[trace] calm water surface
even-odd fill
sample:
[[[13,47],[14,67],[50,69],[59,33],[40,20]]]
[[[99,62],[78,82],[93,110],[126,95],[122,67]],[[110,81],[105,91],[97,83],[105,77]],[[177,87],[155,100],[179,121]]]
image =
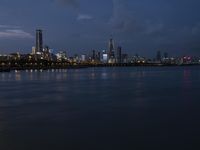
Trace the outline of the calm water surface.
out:
[[[186,149],[191,150],[200,148],[198,145],[200,140],[200,67],[135,67],[131,68],[92,68],[76,70],[54,70],[39,72],[28,72],[24,71],[20,72],[0,73],[0,150],[70,150],[79,149],[108,150],[159,149]]]

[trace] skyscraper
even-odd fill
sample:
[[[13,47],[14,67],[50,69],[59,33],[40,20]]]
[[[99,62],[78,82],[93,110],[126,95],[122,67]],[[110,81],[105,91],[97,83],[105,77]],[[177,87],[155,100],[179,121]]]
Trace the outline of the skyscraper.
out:
[[[114,58],[115,57],[114,54],[115,56],[114,51],[114,42],[112,38],[109,40],[109,58]]]
[[[43,50],[43,41],[42,30],[38,29],[37,31],[36,29],[36,52],[42,52]]]
[[[101,61],[101,52],[97,52],[97,56],[96,56],[98,61]]]
[[[96,51],[94,50],[92,50],[92,59],[95,60],[96,58]]]
[[[168,58],[168,53],[166,51],[164,54],[164,58]]]
[[[32,47],[32,54],[36,54],[36,48],[34,47]]]
[[[122,48],[119,46],[117,49],[116,60],[117,58],[117,63],[121,63],[122,61]]]

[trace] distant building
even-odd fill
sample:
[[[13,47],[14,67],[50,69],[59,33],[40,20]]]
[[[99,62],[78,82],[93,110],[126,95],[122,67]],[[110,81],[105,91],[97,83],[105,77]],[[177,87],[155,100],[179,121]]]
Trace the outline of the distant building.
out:
[[[102,59],[103,64],[104,63],[108,63],[108,55],[105,50],[103,50]]]
[[[50,61],[51,60],[51,56],[49,47],[47,46],[46,45],[43,51],[43,55],[44,59]]]
[[[114,42],[112,38],[109,40],[109,49],[108,56],[109,54],[109,59],[113,59],[115,57],[114,48]]]
[[[116,55],[117,63],[121,63],[122,61],[122,48],[119,46],[117,49]]]
[[[57,60],[62,61],[67,60],[67,53],[64,51],[60,51],[60,52],[56,54]]]
[[[73,62],[77,63],[78,62],[80,61],[79,56],[78,54],[75,54],[73,58]]]
[[[92,60],[96,60],[96,51],[94,50],[92,50]]]
[[[128,54],[122,54],[122,63],[128,63]]]
[[[167,51],[166,53],[165,51],[164,56],[165,59],[169,57]]]
[[[32,54],[34,54],[35,56],[36,52],[36,48],[34,47],[32,47]]]
[[[81,61],[84,62],[86,61],[86,55],[82,54],[84,55],[81,55]]]
[[[101,61],[101,52],[98,52],[96,56],[97,61]]]
[[[43,52],[50,53],[50,50],[48,46],[46,45],[43,50]]]
[[[12,56],[6,55],[1,55],[0,53],[0,61],[3,62],[11,59],[9,58]]]
[[[40,30],[36,30],[36,54],[38,52],[42,52],[43,50],[43,39],[42,30],[38,29]]]
[[[16,60],[14,61],[19,60],[21,59],[21,56],[19,52],[15,53],[11,53],[10,55],[10,59],[12,60]]]

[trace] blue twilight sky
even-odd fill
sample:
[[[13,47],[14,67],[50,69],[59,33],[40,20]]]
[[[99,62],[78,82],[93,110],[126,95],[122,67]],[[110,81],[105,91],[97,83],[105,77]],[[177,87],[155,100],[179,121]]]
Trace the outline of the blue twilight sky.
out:
[[[40,28],[44,30],[44,43],[54,50],[67,50],[67,52],[71,54],[78,53],[85,53],[90,51],[93,49],[100,50],[107,49],[108,45],[108,40],[112,34],[115,41],[115,46],[122,45],[123,50],[128,53],[133,54],[137,53],[146,56],[154,56],[157,50],[169,52],[170,55],[183,55],[187,54],[196,55],[200,54],[200,0],[0,0],[0,53],[8,53],[17,51],[24,52],[31,52],[31,47],[35,45],[35,29]]]

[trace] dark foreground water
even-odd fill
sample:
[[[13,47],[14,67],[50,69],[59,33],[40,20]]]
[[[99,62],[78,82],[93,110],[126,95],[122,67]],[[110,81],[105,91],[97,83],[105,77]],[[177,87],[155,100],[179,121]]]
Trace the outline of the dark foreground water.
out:
[[[22,72],[0,73],[0,150],[72,150],[76,149],[109,150],[118,150],[157,149],[175,149],[180,150],[184,149],[191,150],[200,148],[200,67],[138,67],[134,68],[93,68],[77,70],[50,71],[38,72]]]

